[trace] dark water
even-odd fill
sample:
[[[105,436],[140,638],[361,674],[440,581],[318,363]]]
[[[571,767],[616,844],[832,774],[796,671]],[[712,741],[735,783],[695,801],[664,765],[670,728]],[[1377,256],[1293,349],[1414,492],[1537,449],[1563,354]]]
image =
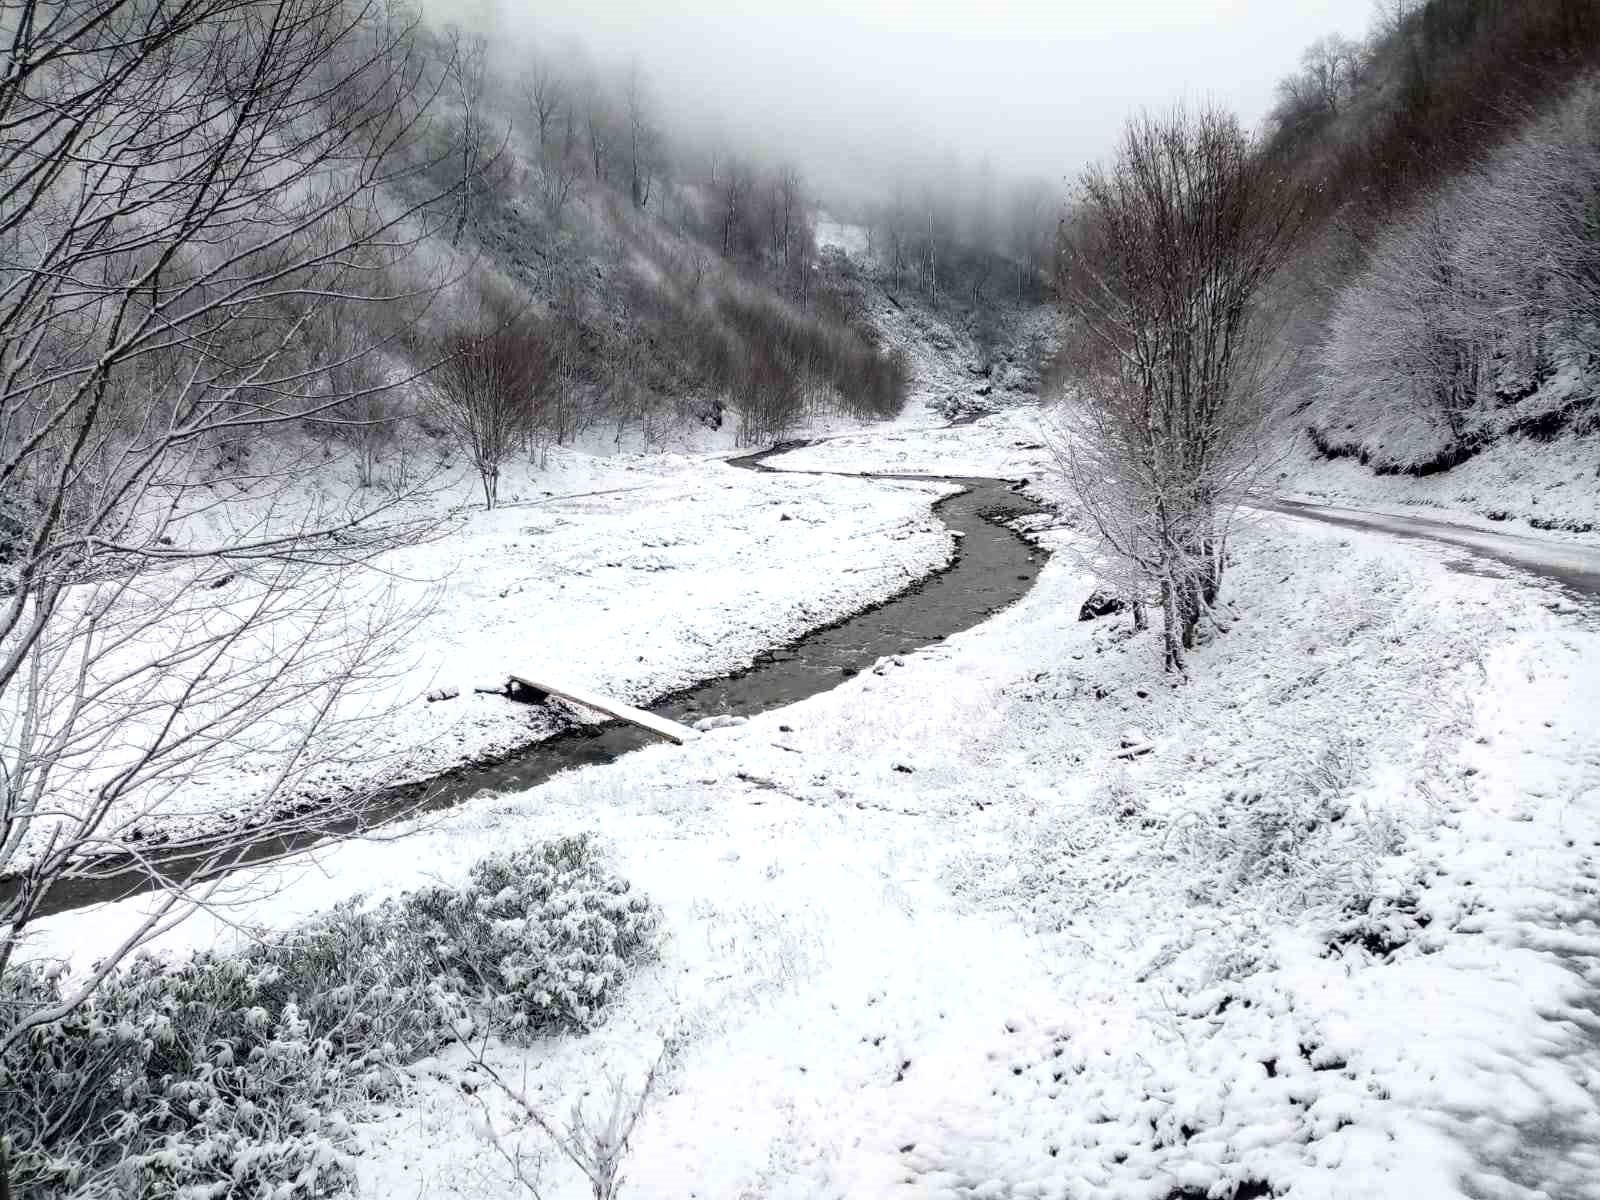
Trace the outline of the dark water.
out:
[[[1045,553],[999,523],[1039,511],[1038,505],[1012,492],[1008,480],[952,478],[967,490],[939,502],[934,510],[947,527],[961,534],[954,563],[888,600],[760,657],[752,668],[694,686],[649,706],[652,712],[687,723],[709,714],[751,715],[786,705],[826,690],[887,655],[911,652],[975,625],[1025,595],[1044,563]],[[47,915],[150,890],[160,885],[150,868],[169,881],[203,878],[276,857],[324,839],[366,831],[401,817],[454,806],[481,794],[523,791],[569,768],[606,763],[658,739],[630,725],[609,721],[529,744],[497,759],[452,769],[430,779],[376,793],[353,816],[345,803],[327,821],[317,821],[314,812],[300,816],[296,834],[287,837],[263,834],[242,848],[202,842],[152,847],[143,866],[122,859],[104,859],[91,870],[56,883],[37,915]],[[733,465],[764,471],[763,458],[802,444],[794,443],[732,461]],[[929,481],[929,476],[875,475],[866,478]],[[0,880],[0,897],[11,894],[14,885]]]

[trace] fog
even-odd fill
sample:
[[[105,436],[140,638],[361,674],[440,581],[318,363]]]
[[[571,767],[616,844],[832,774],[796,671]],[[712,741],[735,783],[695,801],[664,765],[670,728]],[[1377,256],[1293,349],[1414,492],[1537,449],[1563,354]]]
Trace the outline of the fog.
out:
[[[898,0],[818,0],[787,6],[719,0],[430,0],[430,15],[491,31],[502,48],[535,44],[569,51],[574,34],[602,61],[638,60],[678,135],[727,142],[744,152],[794,160],[826,187],[871,189],[895,173],[954,156],[969,163],[987,158],[999,175],[1034,175],[1058,182],[1109,149],[1119,124],[1131,110],[1184,97],[1215,97],[1255,124],[1271,106],[1274,87],[1309,42],[1330,31],[1358,37],[1369,22],[1372,0],[1006,0],[963,4]]]

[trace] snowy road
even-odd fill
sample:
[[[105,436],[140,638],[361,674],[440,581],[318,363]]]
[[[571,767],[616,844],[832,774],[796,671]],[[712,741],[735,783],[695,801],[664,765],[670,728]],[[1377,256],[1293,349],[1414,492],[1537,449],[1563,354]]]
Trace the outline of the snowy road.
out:
[[[1283,500],[1258,506],[1264,510],[1336,526],[1380,532],[1403,538],[1457,547],[1470,551],[1474,556],[1525,571],[1556,582],[1585,597],[1600,597],[1600,547],[1516,534],[1488,531],[1446,521]]]

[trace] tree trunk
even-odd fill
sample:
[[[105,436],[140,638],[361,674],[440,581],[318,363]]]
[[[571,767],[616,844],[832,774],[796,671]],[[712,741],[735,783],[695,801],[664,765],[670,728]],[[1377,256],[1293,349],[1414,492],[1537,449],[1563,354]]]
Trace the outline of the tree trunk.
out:
[[[1219,595],[1223,569],[1224,542],[1208,540],[1205,545],[1205,574],[1202,584],[1202,594],[1206,608],[1214,606]]]
[[[1163,609],[1163,641],[1164,669],[1169,672],[1183,672],[1184,666],[1182,639],[1179,626],[1178,603],[1171,580],[1163,580],[1161,588],[1161,601]]]
[[[1177,590],[1179,619],[1183,649],[1194,649],[1196,644],[1196,633],[1200,612],[1200,581],[1192,569],[1186,569]]]

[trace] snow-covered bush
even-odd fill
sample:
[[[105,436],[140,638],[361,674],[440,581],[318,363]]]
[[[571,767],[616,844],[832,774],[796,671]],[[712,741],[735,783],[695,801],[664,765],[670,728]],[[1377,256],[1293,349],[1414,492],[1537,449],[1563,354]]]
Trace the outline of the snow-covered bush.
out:
[[[647,950],[656,921],[647,901],[596,863],[586,838],[549,843],[538,857],[489,858],[474,868],[468,890],[435,888],[408,895],[397,917],[409,923],[405,937],[425,954],[430,977],[454,994],[472,999],[503,1030],[540,1030],[587,1027],[624,977],[627,963]]]
[[[348,1130],[341,1112],[398,1085],[398,1066],[450,1042],[464,1025],[508,1035],[587,1026],[651,943],[656,918],[648,902],[598,862],[585,838],[575,838],[484,860],[461,889],[434,887],[364,909],[353,902],[237,955],[201,955],[175,969],[143,956],[107,982],[90,1003],[62,1020],[38,1028],[0,1062],[0,1119],[14,1185],[27,1195],[122,1196],[325,1195],[344,1173],[340,1148]],[[61,979],[35,966],[0,976],[0,1006],[31,1010],[60,999]]]
[[[1253,888],[1266,888],[1276,904],[1354,903],[1369,898],[1372,878],[1380,858],[1397,852],[1404,838],[1404,828],[1390,813],[1368,813],[1351,804],[1338,790],[1281,785],[1270,787],[1225,791],[1213,804],[1174,823],[1176,842],[1198,866],[1189,888],[1197,898],[1212,900]]]
[[[1311,423],[1312,438],[1324,454],[1353,454],[1380,471],[1424,474],[1454,465],[1505,433],[1545,436],[1593,418],[1595,373],[1600,362],[1600,86],[1591,80],[1482,163],[1420,202],[1375,242],[1365,268],[1338,294],[1318,358],[1317,383],[1321,407]]]

